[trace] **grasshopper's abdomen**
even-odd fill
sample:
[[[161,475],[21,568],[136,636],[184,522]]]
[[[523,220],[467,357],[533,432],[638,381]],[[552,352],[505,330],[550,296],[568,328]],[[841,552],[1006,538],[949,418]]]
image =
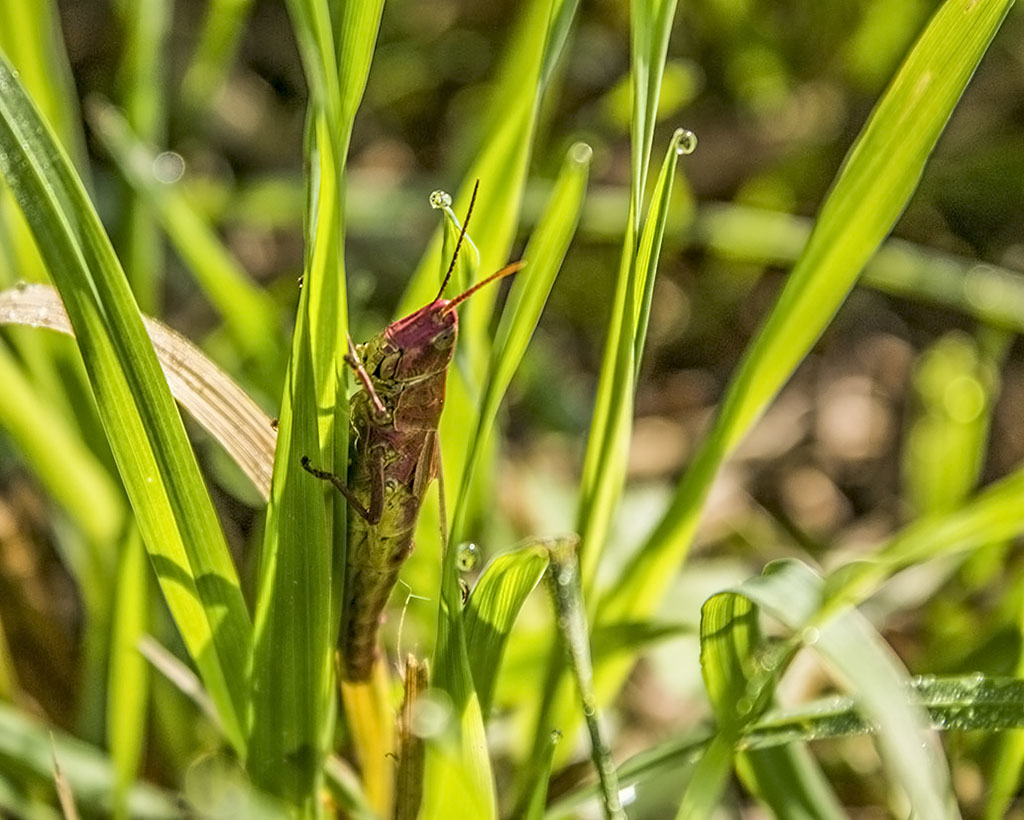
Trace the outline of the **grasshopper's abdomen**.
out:
[[[358,393],[353,401],[353,435],[348,486],[370,515],[365,517],[353,510],[349,511],[345,617],[340,641],[345,678],[355,681],[368,680],[378,653],[378,634],[382,615],[402,566],[413,549],[413,538],[421,503],[431,480],[437,476],[437,427],[442,401],[423,401],[428,395],[443,395],[445,371],[411,385],[382,384],[379,392],[392,414],[387,423],[374,419],[366,394]],[[422,394],[424,387],[433,392]]]

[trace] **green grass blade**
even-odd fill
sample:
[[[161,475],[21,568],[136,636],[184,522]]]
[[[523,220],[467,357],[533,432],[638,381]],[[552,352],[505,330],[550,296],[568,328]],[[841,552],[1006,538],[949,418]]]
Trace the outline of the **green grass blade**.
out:
[[[342,201],[348,137],[363,91],[383,4],[345,4],[338,47],[346,56],[345,71],[339,78],[328,4],[314,0],[293,0],[289,6],[312,95],[307,137],[310,167],[305,272],[281,413],[272,492],[259,574],[253,704],[253,761],[249,768],[257,782],[291,804],[303,816],[319,816],[323,765],[332,737],[333,647],[339,619],[344,560],[346,505],[340,494],[301,469],[303,455],[343,476],[348,472],[348,406],[343,375],[347,318],[344,274]],[[294,660],[282,664],[282,655]]]
[[[460,588],[454,562],[445,558],[442,575],[441,598],[438,614],[437,642],[432,667],[432,692],[451,709],[447,722],[435,736],[426,739],[423,796],[419,820],[441,820],[454,816],[464,816],[490,820],[497,817],[496,797],[480,701],[475,689],[466,642],[466,629]]]
[[[507,640],[525,600],[540,580],[548,565],[547,550],[541,546],[530,546],[496,556],[488,565],[477,582],[467,602],[464,616],[467,648],[472,675],[484,716],[489,714],[495,686]]]
[[[648,168],[650,160],[667,50],[676,8],[676,0],[632,0],[630,7],[631,39],[631,69],[630,76],[633,95],[631,146],[631,211],[634,221],[632,227],[635,233],[639,233],[639,222]]]
[[[107,698],[107,735],[115,776],[115,817],[130,818],[127,802],[131,786],[138,777],[146,736],[146,719],[150,688],[148,663],[139,650],[139,643],[148,630],[150,603],[149,577],[145,550],[137,530],[133,529],[122,546],[116,583]]]
[[[506,47],[497,82],[492,95],[493,109],[487,112],[482,147],[465,174],[463,183],[454,199],[456,213],[464,214],[475,180],[481,181],[473,218],[473,234],[481,255],[481,269],[487,272],[500,268],[505,262],[516,232],[523,188],[535,134],[538,109],[546,87],[542,75],[543,65],[556,62],[565,40],[564,33],[574,10],[574,4],[558,0],[533,0],[524,9]],[[436,272],[441,251],[441,232],[436,232],[399,303],[397,315],[404,315],[429,302],[436,290]],[[461,328],[465,337],[475,342],[484,339],[495,296],[482,291],[475,300],[472,318]]]
[[[708,746],[712,739],[704,728],[686,733],[645,750],[622,762],[619,767],[619,776],[625,787],[644,787],[648,781],[668,776],[683,785],[690,779],[700,753]],[[597,796],[596,786],[591,785],[577,788],[556,800],[549,808],[545,816],[546,820],[559,820],[570,817],[576,817],[583,805],[594,800]]]
[[[96,134],[137,196],[152,210],[203,292],[223,319],[230,335],[244,355],[266,365],[278,360],[279,342],[277,309],[270,296],[256,285],[186,198],[182,188],[162,181],[155,175],[156,158],[152,151],[135,136],[125,118],[108,103],[92,97],[86,109]]]
[[[57,1],[53,0],[41,0],[30,4],[11,2],[0,3],[0,49],[18,69],[21,82],[31,93],[42,114],[61,142],[80,174],[87,173],[87,154],[76,93],[66,50],[63,45]]]
[[[868,557],[846,565],[833,572],[827,582],[829,608],[858,603],[874,593],[884,581],[900,570],[942,556],[954,555],[1011,539],[1024,532],[1024,468],[990,485],[972,499],[948,514],[921,519],[908,526]]]
[[[528,266],[516,276],[496,333],[489,366],[479,402],[475,429],[469,437],[470,444],[451,526],[453,543],[463,540],[471,486],[483,455],[488,451],[491,435],[500,404],[524,355],[575,231],[585,194],[592,151],[588,145],[578,143],[570,148],[557,182],[523,256]]]
[[[975,487],[984,463],[996,383],[997,363],[970,338],[961,333],[952,333],[943,337],[923,354],[912,375],[916,408],[908,430],[903,453],[903,474],[906,493],[918,514],[944,513],[955,509]]]
[[[549,735],[548,744],[542,752],[541,759],[536,767],[540,775],[535,779],[533,791],[528,797],[526,810],[521,813],[525,820],[541,820],[545,816],[544,812],[551,772],[554,764],[554,753],[561,739],[561,733],[556,730]]]
[[[257,785],[289,802],[304,816],[316,817],[322,766],[326,754],[324,730],[332,679],[332,650],[330,617],[332,584],[330,543],[324,509],[324,486],[301,467],[301,458],[320,449],[307,315],[309,290],[305,290],[300,303],[293,350],[279,425],[273,482],[260,566],[253,669],[253,715],[249,769]]]
[[[721,462],[736,446],[833,317],[864,266],[901,213],[916,186],[933,146],[1010,6],[1011,0],[946,0],[918,40],[856,142],[820,212],[813,233],[772,312],[746,354],[726,394],[712,430],[677,489],[667,513],[600,608],[605,617],[634,616],[655,606],[686,553],[706,494]]]
[[[642,233],[638,236],[631,220],[627,226],[612,316],[584,464],[578,520],[582,540],[581,555],[583,581],[588,592],[593,581],[618,499],[625,481],[629,442],[632,428],[633,397],[651,299],[673,182],[681,147],[694,139],[690,132],[679,129],[672,135],[657,182]]]
[[[624,483],[631,423],[636,353],[643,347],[638,335],[648,271],[638,267],[638,244],[640,240],[642,204],[648,170],[667,46],[675,11],[675,0],[636,1],[630,4],[632,114],[630,200],[611,316],[584,461],[577,528],[581,537],[582,579],[588,598],[614,510]],[[661,211],[667,202],[656,193],[649,219],[663,226]],[[672,168],[661,182],[669,186],[675,163],[675,145],[680,135],[676,133],[665,165]],[[658,248],[652,246],[647,257],[656,264]],[[598,602],[593,595],[591,608]],[[648,280],[653,288],[653,276]]]
[[[223,84],[236,54],[250,8],[253,0],[212,0],[207,7],[199,39],[182,81],[181,102],[193,117],[207,108]]]
[[[243,756],[251,625],[223,535],[181,423],[118,261],[78,178],[31,103],[5,59],[0,59],[0,170],[21,205],[68,310],[110,444],[166,598],[182,636],[221,715],[230,743]]]
[[[932,728],[943,731],[1000,731],[1024,726],[1024,679],[991,676],[976,673],[962,676],[924,676],[910,679],[908,687],[928,712]],[[830,696],[788,709],[772,710],[747,728],[740,743],[742,748],[757,749],[795,742],[803,742],[871,733],[874,728],[860,715],[855,699],[848,696]]]

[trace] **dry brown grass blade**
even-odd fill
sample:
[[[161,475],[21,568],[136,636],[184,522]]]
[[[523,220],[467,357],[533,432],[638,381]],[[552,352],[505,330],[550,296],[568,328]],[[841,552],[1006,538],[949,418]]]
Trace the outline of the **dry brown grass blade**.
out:
[[[276,434],[272,421],[242,388],[183,336],[155,319],[143,316],[145,325],[174,398],[226,451],[250,479],[265,500],[269,498]],[[72,335],[72,329],[60,297],[53,288],[45,285],[31,284],[0,292],[0,323],[41,327]]]

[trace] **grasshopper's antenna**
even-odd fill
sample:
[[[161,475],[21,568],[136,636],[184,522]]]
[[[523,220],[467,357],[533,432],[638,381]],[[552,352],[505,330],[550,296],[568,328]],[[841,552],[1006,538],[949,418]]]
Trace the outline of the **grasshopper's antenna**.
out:
[[[464,239],[475,202],[479,186],[479,179],[476,179],[474,186],[470,204],[457,241],[449,267],[436,297],[435,301],[441,297],[452,275],[460,249]]]
[[[496,280],[510,275],[525,267],[527,261],[521,260],[509,264],[474,285],[448,302],[440,312],[442,315],[450,312],[476,292],[483,287]]]

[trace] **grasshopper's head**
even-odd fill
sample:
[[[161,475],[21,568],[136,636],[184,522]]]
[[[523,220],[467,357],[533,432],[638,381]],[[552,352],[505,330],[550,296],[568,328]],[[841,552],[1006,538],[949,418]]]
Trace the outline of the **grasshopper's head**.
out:
[[[457,306],[479,289],[496,280],[513,273],[523,267],[524,262],[515,262],[496,272],[452,299],[446,299],[439,295],[434,301],[411,314],[391,324],[385,331],[386,339],[402,354],[396,367],[395,378],[402,380],[413,380],[427,377],[446,370],[453,356],[458,329]]]

